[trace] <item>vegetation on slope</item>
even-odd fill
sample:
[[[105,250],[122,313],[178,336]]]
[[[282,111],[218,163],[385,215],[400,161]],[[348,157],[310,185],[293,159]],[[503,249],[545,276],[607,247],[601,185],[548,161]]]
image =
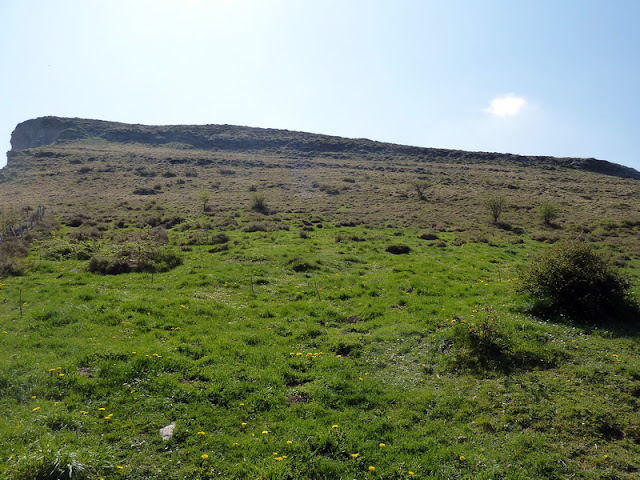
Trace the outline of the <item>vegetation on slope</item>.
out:
[[[129,145],[85,139],[13,153],[10,166],[1,173],[0,193],[15,207],[46,203],[48,215],[21,261],[21,276],[5,271],[0,282],[0,397],[0,476],[11,479],[96,478],[114,479],[297,478],[635,478],[640,467],[640,365],[637,312],[623,320],[599,300],[598,316],[556,306],[538,309],[535,298],[516,291],[528,268],[562,248],[558,240],[577,238],[613,272],[626,274],[625,298],[638,298],[640,205],[636,196],[637,181],[573,170],[476,163],[429,162],[401,156],[387,159],[351,152],[338,158],[268,151],[217,151]],[[495,221],[482,199],[491,190],[504,197],[503,211]],[[91,270],[92,259],[123,260],[130,271]],[[540,205],[550,201],[558,208],[553,223],[539,216]],[[15,223],[17,209],[2,205],[3,221]],[[414,184],[420,176],[429,183],[418,193]],[[155,191],[152,195],[133,194],[138,187]]]

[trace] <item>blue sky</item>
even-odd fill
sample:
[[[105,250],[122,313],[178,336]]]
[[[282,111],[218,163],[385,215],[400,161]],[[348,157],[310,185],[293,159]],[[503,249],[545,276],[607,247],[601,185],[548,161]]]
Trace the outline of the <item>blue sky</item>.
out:
[[[377,1],[229,0],[1,0],[0,5],[0,150],[8,151],[11,132],[18,122],[47,114],[149,124],[230,124],[296,130],[422,146],[539,155],[596,157],[640,169],[640,28],[640,2],[633,0],[507,0]],[[7,160],[0,154],[0,167]]]

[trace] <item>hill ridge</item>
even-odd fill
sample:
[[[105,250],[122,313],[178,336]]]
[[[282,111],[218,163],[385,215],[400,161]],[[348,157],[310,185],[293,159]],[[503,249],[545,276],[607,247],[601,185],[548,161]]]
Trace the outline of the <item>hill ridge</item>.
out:
[[[404,155],[416,160],[429,162],[500,163],[516,164],[521,166],[562,167],[587,171],[624,178],[640,179],[640,172],[632,168],[595,158],[584,158],[541,156],[531,156],[491,152],[473,152],[460,150],[413,146],[382,142],[366,139],[355,139],[329,135],[277,129],[215,124],[201,125],[143,125],[100,120],[47,116],[27,120],[18,124],[10,137],[12,150],[7,154],[8,166],[15,151],[92,139],[120,143],[132,143],[189,149],[247,151],[256,150],[268,150],[280,153],[293,152],[299,155],[352,153],[383,155]]]

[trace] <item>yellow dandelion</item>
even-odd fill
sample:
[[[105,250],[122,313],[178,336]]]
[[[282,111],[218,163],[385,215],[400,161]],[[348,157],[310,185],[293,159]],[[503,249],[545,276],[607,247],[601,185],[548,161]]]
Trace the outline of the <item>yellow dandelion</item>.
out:
[[[205,432],[204,431],[200,431],[196,433],[199,435],[205,435]]]
[[[350,455],[353,459],[357,459],[360,455],[359,453],[353,453]]]
[[[374,472],[376,470],[374,466],[369,466],[368,469],[369,471]]]
[[[66,375],[63,373],[59,373],[59,375],[58,373],[59,377],[63,377]]]
[[[122,466],[118,465],[116,468],[120,470],[122,470],[125,468]]]
[[[280,456],[279,457],[275,457],[275,460],[277,461],[281,461],[285,458]]]
[[[99,411],[103,411],[107,410],[103,407],[98,408]]]
[[[247,423],[246,422],[242,422],[241,425],[241,427],[243,427],[247,426]]]
[[[359,381],[363,381],[363,378],[361,377],[359,377]]]
[[[135,351],[131,352],[133,355],[136,355],[137,353],[138,352]]]
[[[105,415],[104,419],[109,420],[112,418],[113,414],[110,414],[106,416]]]
[[[461,462],[465,462],[467,460],[465,456],[461,455],[459,458],[459,459]]]
[[[337,424],[333,424],[331,428],[336,429],[338,428],[338,425]]]
[[[286,443],[286,444],[291,445],[293,442],[290,440],[289,439]]]
[[[341,358],[342,356],[341,355],[337,355],[337,358]]]
[[[238,404],[241,406],[242,406],[246,405],[243,403]]]
[[[408,475],[414,475],[416,474],[412,471],[408,471]]]
[[[265,435],[269,433],[267,430],[262,431],[262,434]]]
[[[32,412],[36,412],[36,411],[40,410],[41,406],[40,408],[39,406],[34,408],[33,407]]]
[[[379,447],[382,448],[386,447],[386,444],[382,443],[381,444],[380,442]]]
[[[303,353],[300,352],[296,353],[296,356],[302,356],[302,354]]]
[[[202,460],[206,460],[210,457],[206,454],[202,454],[201,457]]]

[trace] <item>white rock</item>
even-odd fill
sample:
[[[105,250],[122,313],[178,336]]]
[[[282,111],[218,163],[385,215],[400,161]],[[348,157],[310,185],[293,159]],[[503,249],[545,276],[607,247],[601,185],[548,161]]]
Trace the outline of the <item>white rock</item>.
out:
[[[175,421],[172,422],[172,423],[160,429],[160,433],[162,437],[163,440],[167,440],[171,438],[176,425]]]

